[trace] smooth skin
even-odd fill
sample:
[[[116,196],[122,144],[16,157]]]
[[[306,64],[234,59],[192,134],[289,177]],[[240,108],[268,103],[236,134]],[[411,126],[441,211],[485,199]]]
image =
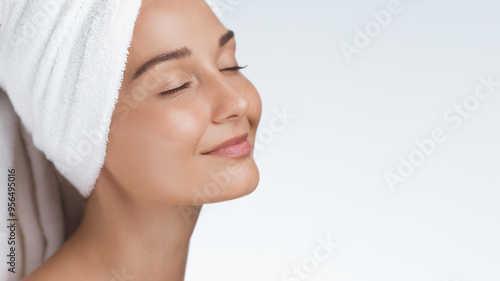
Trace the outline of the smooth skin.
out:
[[[105,162],[94,189],[87,202],[82,223],[74,234],[63,247],[25,280],[77,281],[82,280],[184,280],[190,238],[203,204],[233,199],[249,194],[258,186],[259,172],[252,155],[256,134],[261,115],[262,105],[257,89],[236,69],[235,41],[232,37],[222,47],[220,38],[230,34],[203,0],[143,0],[135,26],[119,98],[114,110],[108,141]],[[252,153],[242,157],[232,158],[204,154],[225,140],[248,133]],[[136,76],[137,70],[146,62],[162,54],[185,48],[189,49],[189,55],[159,63]],[[172,91],[164,96],[159,93]]]

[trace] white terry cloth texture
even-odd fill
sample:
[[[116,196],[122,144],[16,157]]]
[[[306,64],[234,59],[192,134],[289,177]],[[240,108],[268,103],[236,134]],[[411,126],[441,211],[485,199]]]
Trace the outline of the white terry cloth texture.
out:
[[[0,185],[0,257],[0,280],[19,280],[27,275],[58,250],[79,223],[85,201],[92,191],[103,164],[111,118],[120,88],[135,23],[141,4],[141,0],[0,0]],[[8,169],[15,169],[15,217],[10,217],[7,209],[9,201],[8,186]],[[7,218],[16,218],[15,245],[8,245],[7,241],[11,234]],[[15,247],[15,273],[9,272],[8,256],[11,246]]]
[[[120,89],[135,22],[141,4],[139,0],[3,0],[0,23],[0,87],[4,89],[27,131],[31,134],[35,145],[80,192],[85,197],[89,197],[104,161],[108,133],[112,114]]]

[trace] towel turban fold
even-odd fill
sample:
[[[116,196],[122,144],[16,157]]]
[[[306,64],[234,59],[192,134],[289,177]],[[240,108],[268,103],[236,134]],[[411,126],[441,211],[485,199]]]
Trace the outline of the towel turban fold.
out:
[[[81,0],[77,1],[61,0],[0,0],[0,86],[7,94],[15,111],[26,129],[32,137],[34,145],[54,164],[58,171],[86,197],[91,193],[104,162],[107,141],[112,114],[120,89],[135,22],[141,4],[141,0]]]

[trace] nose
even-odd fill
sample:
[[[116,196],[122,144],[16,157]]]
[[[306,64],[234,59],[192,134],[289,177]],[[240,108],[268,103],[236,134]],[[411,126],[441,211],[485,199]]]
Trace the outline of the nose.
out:
[[[210,88],[213,92],[211,96],[213,97],[212,102],[212,118],[214,123],[221,123],[238,120],[247,115],[250,104],[243,90],[236,86],[226,77],[221,73],[219,72],[210,79],[211,83]]]

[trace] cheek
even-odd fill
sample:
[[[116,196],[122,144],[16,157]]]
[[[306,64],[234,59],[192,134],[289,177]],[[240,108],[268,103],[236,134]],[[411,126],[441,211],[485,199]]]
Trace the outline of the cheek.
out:
[[[165,100],[150,97],[134,108],[130,110],[126,117],[114,119],[113,130],[110,134],[106,159],[108,167],[121,186],[129,192],[141,197],[153,197],[163,194],[170,199],[174,200],[179,196],[183,186],[187,184],[185,180],[190,178],[192,171],[196,168],[195,153],[199,153],[199,141],[203,135],[208,118],[205,113],[198,105],[191,103],[184,104],[175,102],[169,103]]]

